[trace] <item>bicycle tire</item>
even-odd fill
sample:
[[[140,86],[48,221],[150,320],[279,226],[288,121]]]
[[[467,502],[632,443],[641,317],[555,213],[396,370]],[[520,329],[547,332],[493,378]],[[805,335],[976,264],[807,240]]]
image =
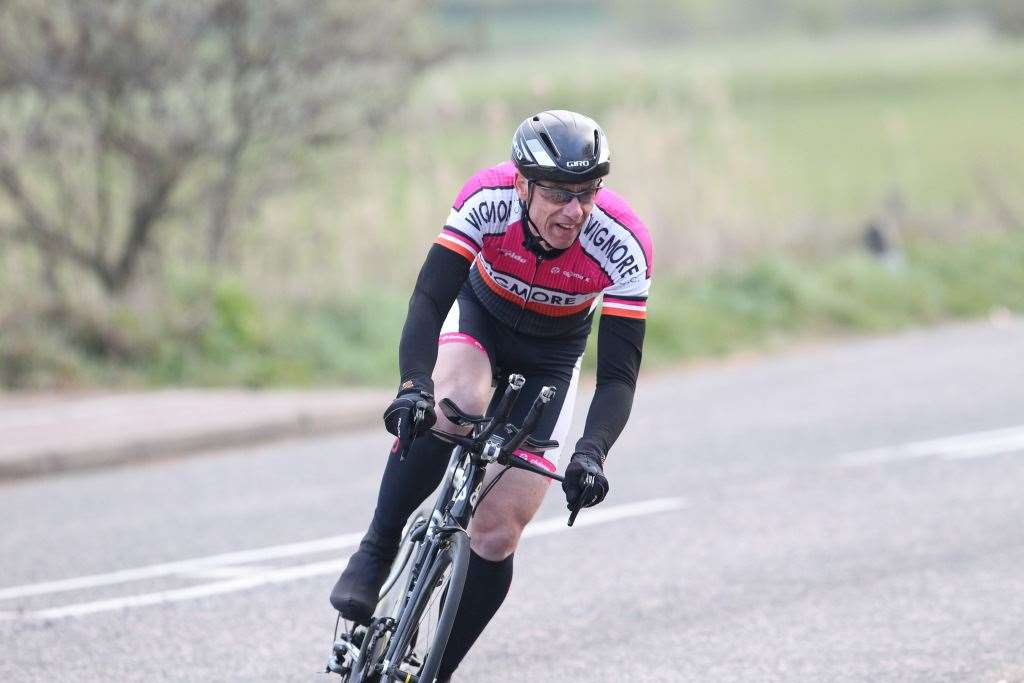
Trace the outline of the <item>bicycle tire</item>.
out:
[[[419,544],[409,539],[409,534],[422,523],[426,524],[429,520],[431,509],[421,505],[410,517],[403,531],[402,540],[391,571],[382,588],[374,614],[375,618],[389,616],[398,600],[403,596],[407,587],[409,574],[415,559]]]
[[[425,575],[426,579],[423,590],[419,591],[415,601],[406,612],[404,619],[407,623],[398,625],[396,633],[401,633],[406,642],[401,643],[395,658],[396,662],[403,663],[414,647],[414,637],[418,637],[418,629],[425,624],[421,620],[427,608],[444,596],[425,657],[419,669],[414,671],[419,683],[433,683],[438,671],[443,653],[457,613],[467,573],[470,553],[470,538],[463,532],[453,533],[446,545],[439,549]],[[444,575],[450,566],[451,571]]]
[[[373,617],[386,617],[392,610],[405,591],[411,566],[417,550],[418,544],[409,539],[410,532],[421,522],[425,523],[429,518],[430,509],[422,507],[411,515],[404,528],[400,547],[396,557],[392,572],[402,565],[399,576],[390,575],[383,586]],[[385,638],[378,638],[371,650],[361,647],[359,656],[354,664],[346,683],[375,683],[380,679],[371,673],[386,650],[388,642]],[[363,644],[372,634],[368,629]]]

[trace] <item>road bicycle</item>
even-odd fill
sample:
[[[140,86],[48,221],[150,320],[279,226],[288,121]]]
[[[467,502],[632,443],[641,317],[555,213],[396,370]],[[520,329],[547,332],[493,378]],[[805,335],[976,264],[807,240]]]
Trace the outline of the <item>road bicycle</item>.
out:
[[[521,447],[537,453],[557,447],[559,442],[531,438],[544,408],[555,395],[555,387],[543,386],[519,429],[507,422],[514,402],[525,381],[523,375],[511,374],[504,392],[492,416],[478,416],[465,413],[452,401],[444,398],[438,405],[451,423],[472,429],[467,436],[430,429],[433,434],[454,446],[447,469],[432,507],[423,507],[413,513],[404,530],[400,548],[369,625],[344,627],[340,614],[336,623],[333,651],[325,672],[338,674],[349,683],[434,683],[440,663],[458,608],[466,576],[470,552],[469,523],[476,509],[505,472],[512,468],[523,469],[561,482],[563,478],[514,454]],[[484,473],[491,462],[505,467],[484,487]],[[572,508],[568,523],[571,527],[580,509]],[[588,499],[586,487],[578,500]]]

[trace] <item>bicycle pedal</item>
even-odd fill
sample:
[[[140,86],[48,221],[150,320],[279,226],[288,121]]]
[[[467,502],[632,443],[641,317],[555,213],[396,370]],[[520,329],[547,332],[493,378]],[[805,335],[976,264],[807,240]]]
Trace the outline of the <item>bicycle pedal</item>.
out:
[[[334,673],[344,676],[351,672],[351,663],[355,660],[365,635],[365,629],[360,627],[351,632],[341,634],[334,643],[332,650],[333,655],[326,665],[325,673]]]
[[[332,673],[344,676],[350,672],[351,668],[336,656],[330,659],[327,664],[324,673]]]

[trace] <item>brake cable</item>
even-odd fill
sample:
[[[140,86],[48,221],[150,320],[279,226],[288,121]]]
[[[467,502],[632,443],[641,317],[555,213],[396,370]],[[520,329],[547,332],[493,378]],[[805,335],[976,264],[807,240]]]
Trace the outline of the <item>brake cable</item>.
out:
[[[477,507],[481,504],[486,496],[505,473],[512,469],[512,465],[506,465],[485,488],[478,500]]]

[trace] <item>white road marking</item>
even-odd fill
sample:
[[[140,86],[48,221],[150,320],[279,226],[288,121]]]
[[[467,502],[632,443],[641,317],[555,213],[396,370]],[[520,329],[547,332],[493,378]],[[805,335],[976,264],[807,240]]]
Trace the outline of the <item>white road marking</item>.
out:
[[[955,460],[999,455],[1024,450],[1024,425],[1004,429],[972,433],[925,441],[848,453],[838,456],[839,465],[849,467],[860,466],[893,461],[934,457],[946,460]]]
[[[187,588],[167,590],[150,593],[75,604],[59,607],[25,612],[20,614],[10,612],[0,613],[0,618],[7,619],[14,617],[43,620],[86,615],[102,612],[198,599],[204,597],[254,588],[259,586],[338,572],[343,568],[348,556],[324,561],[264,572],[251,576],[203,584]]]
[[[25,619],[41,620],[80,616],[111,611],[191,600],[311,577],[339,573],[349,556],[265,571],[190,587],[74,604],[37,610],[0,612],[0,620]],[[60,585],[59,591],[73,590],[68,585],[78,580],[77,588],[105,585],[155,576],[163,576],[230,564],[232,558],[239,562],[254,560],[256,553],[267,559],[297,555],[300,545],[323,551],[325,544],[336,548],[341,541],[350,546],[358,542],[363,534],[350,534],[315,541],[244,551],[93,576],[5,589],[6,597],[44,594],[55,590],[41,591],[39,587]],[[638,516],[687,508],[687,502],[679,498],[665,498],[582,511],[573,528],[580,528]],[[560,516],[532,523],[522,535],[526,538],[567,531],[566,517]],[[169,567],[186,568],[168,571]],[[245,570],[258,569],[244,566]]]
[[[69,579],[30,584],[0,589],[0,600],[47,594],[122,583],[132,581],[182,574],[215,567],[289,557],[340,549],[356,545],[363,535],[355,533],[308,541],[227,553],[200,558],[151,565],[103,574],[91,575]]]
[[[253,575],[267,571],[266,567],[246,565],[240,565],[238,566],[229,566],[213,567],[180,573],[176,575],[182,578],[193,579],[217,579],[234,578]]]
[[[586,509],[580,512],[572,528],[580,528],[615,521],[621,519],[655,513],[682,509],[688,506],[688,502],[681,498],[662,498],[621,505]],[[571,530],[567,525],[567,511],[565,516],[559,516],[532,523],[527,526],[523,534],[524,538]]]

